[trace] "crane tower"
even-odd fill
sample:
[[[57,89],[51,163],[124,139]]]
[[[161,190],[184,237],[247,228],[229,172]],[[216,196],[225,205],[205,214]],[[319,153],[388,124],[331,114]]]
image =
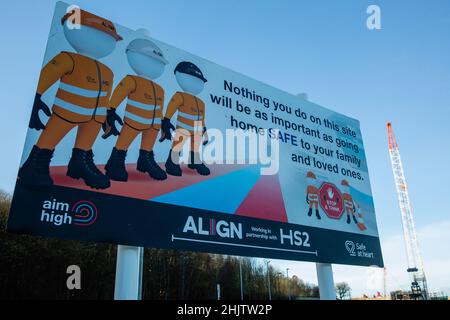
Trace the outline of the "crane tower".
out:
[[[391,124],[392,123],[387,123],[388,133],[388,140],[389,150],[398,198],[401,213],[404,238],[406,249],[408,267],[407,272],[410,274],[411,282],[412,297],[416,299],[427,299],[428,293],[426,279],[424,271],[422,258],[420,252],[412,210],[402,163],[398,147]]]

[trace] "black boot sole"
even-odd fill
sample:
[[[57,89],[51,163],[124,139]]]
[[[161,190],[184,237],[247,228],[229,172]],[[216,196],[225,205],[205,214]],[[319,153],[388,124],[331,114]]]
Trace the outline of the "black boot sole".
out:
[[[109,170],[105,167],[105,173],[108,178],[113,181],[122,182],[126,182],[128,181],[128,177],[124,178],[115,176],[111,174]]]
[[[182,176],[182,172],[181,167],[179,171],[178,170],[176,171],[171,170],[173,169],[168,168],[167,162],[165,166],[166,170],[165,170],[167,174],[173,176],[180,177]],[[172,164],[171,165],[172,167]]]
[[[151,173],[151,171],[147,170],[137,167],[137,171],[142,172],[140,173],[145,173],[149,175],[149,177],[157,181],[162,181],[167,180],[167,176],[163,177],[158,177]]]
[[[78,174],[76,174],[69,169],[66,174],[67,176],[76,180],[78,180],[82,179],[86,185],[93,189],[98,190],[102,190],[107,189],[111,186],[110,182],[106,183],[108,184],[104,186],[99,186],[89,182],[80,175]]]
[[[208,176],[212,173],[208,172],[210,173],[203,173],[199,172],[196,168],[190,165],[188,165],[188,168],[192,170],[198,172],[196,173],[202,176]]]
[[[176,172],[172,172],[166,168],[166,173],[169,175],[178,177],[182,177],[182,173]]]

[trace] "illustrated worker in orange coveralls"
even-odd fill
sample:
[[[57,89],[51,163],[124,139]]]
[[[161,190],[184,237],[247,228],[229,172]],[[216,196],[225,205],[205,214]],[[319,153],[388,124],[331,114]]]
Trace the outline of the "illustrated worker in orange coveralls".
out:
[[[127,75],[116,88],[111,98],[111,109],[116,109],[126,97],[127,101],[123,126],[118,139],[105,168],[106,173],[111,180],[120,181],[128,181],[128,174],[125,167],[125,161],[128,148],[138,135],[141,135],[141,146],[137,166],[138,171],[148,173],[150,177],[156,180],[167,180],[166,172],[159,167],[154,158],[153,148],[161,127],[164,103],[164,89],[152,80],[161,76],[168,62],[160,49],[151,41],[144,39],[135,39],[128,46],[126,51],[129,64],[138,76]],[[104,138],[118,133],[114,122],[110,124],[106,122],[104,127],[105,131]]]
[[[317,184],[317,180],[315,175],[313,172],[309,171],[307,174],[307,178],[308,184],[307,188],[306,201],[309,205],[309,207],[308,216],[311,217],[313,212],[313,208],[315,208],[315,211],[317,219],[321,220],[321,216],[320,215],[318,206],[319,204],[319,193],[318,189],[316,185]]]
[[[72,129],[77,128],[77,136],[68,167],[67,175],[75,179],[83,179],[88,186],[97,189],[104,189],[110,187],[110,180],[94,165],[92,147],[106,118],[119,118],[112,112],[107,114],[109,99],[113,84],[113,73],[109,68],[96,60],[107,56],[113,52],[116,46],[116,42],[122,40],[112,22],[82,10],[74,10],[64,16],[61,21],[67,41],[78,53],[62,52],[52,59],[42,70],[34,103],[29,128],[37,130],[43,130],[36,144],[19,172],[19,183],[26,187],[49,187],[53,185],[53,181],[49,173],[49,166],[56,146]],[[59,88],[56,95],[51,113],[47,105],[42,101],[41,96],[60,79]],[[77,11],[80,15],[80,28],[70,27]],[[45,127],[38,116],[41,110],[50,117]]]
[[[162,124],[162,139],[159,141],[168,140],[172,140],[171,131],[176,129],[169,121],[178,110],[176,133],[168,159],[165,166],[167,174],[175,176],[182,176],[182,171],[179,162],[179,156],[184,144],[190,139],[190,158],[188,167],[194,170],[199,174],[205,176],[210,175],[210,170],[202,161],[200,155],[200,145],[208,143],[207,129],[205,123],[205,103],[196,96],[203,91],[204,85],[207,81],[204,77],[202,71],[194,64],[190,62],[182,62],[177,65],[174,72],[178,83],[184,92],[177,92],[171,99],[168,105]]]
[[[347,180],[342,180],[341,184],[343,188],[343,199],[344,209],[346,213],[347,217],[347,224],[351,224],[351,216],[350,218],[351,215],[356,225],[358,222],[355,215],[356,208],[352,197],[350,193],[350,186]]]

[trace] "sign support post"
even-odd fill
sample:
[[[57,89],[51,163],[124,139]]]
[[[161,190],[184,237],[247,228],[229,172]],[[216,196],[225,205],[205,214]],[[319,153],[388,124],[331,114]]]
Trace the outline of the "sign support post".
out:
[[[327,263],[316,263],[316,268],[319,287],[320,296],[320,300],[336,300],[336,295],[333,276],[332,265]]]
[[[141,275],[142,269],[141,265],[142,261],[142,248],[138,247],[127,246],[119,245],[117,249],[116,280],[115,278],[115,291],[114,300],[139,300],[141,297],[140,290],[141,292],[141,283],[142,279]]]

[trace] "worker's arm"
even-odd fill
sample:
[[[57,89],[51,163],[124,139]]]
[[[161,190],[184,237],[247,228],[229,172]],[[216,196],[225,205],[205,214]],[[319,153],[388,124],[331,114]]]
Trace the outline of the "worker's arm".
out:
[[[62,53],[59,54],[55,57],[49,62],[44,67],[41,72],[37,90],[38,95],[42,95],[46,91],[55,83],[65,75],[71,73],[74,67],[74,63],[72,59],[68,53]]]
[[[119,84],[115,89],[110,100],[110,108],[113,109],[117,109],[124,99],[130,95],[130,94],[136,90],[136,84],[135,80],[131,77],[130,76],[126,76]]]
[[[117,116],[116,110],[125,98],[129,96],[133,92],[136,90],[136,84],[133,78],[127,75],[119,84],[115,89],[109,101],[107,108],[107,116],[105,121],[102,126],[104,133],[102,136],[103,139],[107,139],[111,136],[119,136],[119,131],[116,126],[116,122],[123,126],[123,121],[118,114]],[[109,90],[108,97],[110,97],[111,92]]]
[[[203,115],[202,124],[203,128],[206,128],[206,109],[203,103],[203,112],[204,110]]]
[[[30,116],[29,129],[42,130],[46,127],[45,126],[40,119],[39,113],[42,112],[49,117],[51,116],[50,108],[42,100],[42,95],[55,83],[65,75],[71,73],[74,67],[74,62],[68,53],[60,53],[44,66],[41,72],[37,90],[34,101],[31,117]]]
[[[170,121],[174,114],[183,103],[183,98],[181,94],[182,93],[177,92],[171,99],[167,107],[166,112],[163,118],[161,131],[162,131],[160,142],[162,142],[165,140],[171,140],[172,138],[172,133],[175,129],[175,127]]]
[[[167,107],[166,112],[164,118],[170,119],[172,118],[174,114],[183,103],[183,98],[181,94],[182,93],[177,92],[171,99]]]

